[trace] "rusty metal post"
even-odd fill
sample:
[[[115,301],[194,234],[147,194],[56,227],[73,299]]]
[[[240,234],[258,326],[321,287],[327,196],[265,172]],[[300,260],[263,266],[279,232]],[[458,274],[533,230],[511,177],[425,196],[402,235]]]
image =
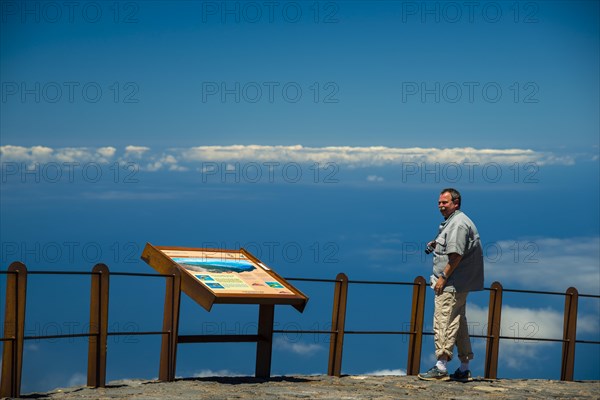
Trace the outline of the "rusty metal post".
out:
[[[334,293],[334,300],[332,316],[332,325],[330,339],[330,347],[328,369],[328,376],[341,376],[341,371],[343,347],[346,310],[348,286],[348,277],[343,273],[339,273],[336,277],[336,281]]]
[[[425,278],[419,276],[414,279],[411,315],[410,330],[408,350],[407,375],[415,375],[419,374],[421,355],[424,317],[425,301],[425,297],[427,285]]]
[[[27,269],[23,263],[19,262],[13,262],[8,269],[6,293],[4,328],[3,337],[12,339],[4,342],[2,358],[2,372],[0,382],[0,397],[19,397],[20,393],[22,369],[25,314],[26,301]]]
[[[573,381],[574,365],[576,341],[577,316],[578,306],[578,292],[576,288],[571,287],[566,290],[563,332],[562,358],[561,369],[561,381]]]
[[[259,338],[257,345],[256,365],[255,374],[256,378],[270,379],[272,352],[272,344],[274,320],[274,312],[275,306],[272,304],[260,304],[259,309],[258,334]]]
[[[173,276],[166,278],[166,286],[163,317],[163,332],[170,332],[162,335],[160,359],[159,372],[159,380],[164,381],[174,381],[176,369],[176,359],[178,338],[179,315],[181,291],[181,278],[180,271],[176,268],[172,268],[170,272]]]
[[[486,379],[497,379],[498,356],[500,340],[501,328],[500,330],[501,322],[502,299],[503,287],[499,282],[494,282],[491,286],[490,291],[490,295],[488,317],[488,324],[486,346],[486,353],[484,374]]]
[[[105,387],[106,381],[106,356],[107,352],[108,318],[109,282],[109,270],[106,265],[101,263],[95,265],[92,271],[91,286],[89,342],[88,351],[88,360],[87,385],[93,387]]]

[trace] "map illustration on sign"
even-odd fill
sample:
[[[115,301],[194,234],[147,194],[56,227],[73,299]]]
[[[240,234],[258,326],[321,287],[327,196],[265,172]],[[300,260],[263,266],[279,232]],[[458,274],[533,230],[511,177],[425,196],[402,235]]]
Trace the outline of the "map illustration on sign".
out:
[[[173,260],[187,269],[191,271],[208,271],[218,273],[230,271],[235,272],[251,271],[255,269],[254,265],[248,261],[240,260],[219,260],[217,259],[209,260],[197,258],[192,258],[172,257]]]
[[[203,285],[215,293],[232,294],[258,294],[285,295],[295,296],[294,292],[287,288],[283,283],[276,280],[273,275],[268,273],[270,269],[263,264],[247,257],[243,253],[235,252],[217,252],[202,250],[180,250],[162,249],[162,252],[184,269]]]

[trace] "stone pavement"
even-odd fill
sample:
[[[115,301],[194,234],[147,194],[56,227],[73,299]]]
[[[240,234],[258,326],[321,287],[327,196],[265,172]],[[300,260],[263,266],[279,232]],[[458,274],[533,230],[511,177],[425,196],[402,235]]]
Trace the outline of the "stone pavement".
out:
[[[309,399],[313,400],[328,399],[336,400],[351,399],[431,399],[435,398],[456,399],[600,399],[600,381],[584,381],[568,382],[545,380],[487,380],[477,377],[470,383],[421,381],[416,376],[344,376],[340,378],[319,375],[321,376],[293,376],[275,377],[269,380],[264,380],[248,377],[224,377],[179,379],[174,382],[167,382],[132,380],[111,382],[107,387],[97,389],[82,387],[59,389],[46,393],[34,393],[25,395],[21,398],[38,399],[142,399],[146,400],[161,399],[204,399],[219,400],[240,399],[244,400],[297,399]]]

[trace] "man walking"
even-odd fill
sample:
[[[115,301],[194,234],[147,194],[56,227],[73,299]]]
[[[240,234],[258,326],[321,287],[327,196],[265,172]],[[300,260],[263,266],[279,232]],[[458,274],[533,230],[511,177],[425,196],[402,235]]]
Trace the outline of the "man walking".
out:
[[[438,207],[445,220],[440,225],[438,234],[434,240],[428,244],[434,251],[431,285],[435,293],[434,316],[434,333],[436,365],[426,372],[418,375],[423,380],[453,380],[466,381],[471,380],[471,373],[469,369],[469,362],[473,357],[465,312],[467,292],[483,290],[484,273],[482,248],[476,225],[460,210],[461,202],[461,195],[456,189],[448,188],[441,191],[438,202]],[[447,364],[452,358],[455,344],[461,364],[452,376],[448,374]]]

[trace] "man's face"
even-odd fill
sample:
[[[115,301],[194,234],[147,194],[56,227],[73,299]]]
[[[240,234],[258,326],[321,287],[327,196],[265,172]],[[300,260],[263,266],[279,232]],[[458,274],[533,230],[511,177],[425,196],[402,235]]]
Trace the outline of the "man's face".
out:
[[[438,202],[438,207],[441,213],[444,217],[446,219],[458,208],[456,202],[453,202],[451,194],[449,192],[445,192],[440,195]]]

